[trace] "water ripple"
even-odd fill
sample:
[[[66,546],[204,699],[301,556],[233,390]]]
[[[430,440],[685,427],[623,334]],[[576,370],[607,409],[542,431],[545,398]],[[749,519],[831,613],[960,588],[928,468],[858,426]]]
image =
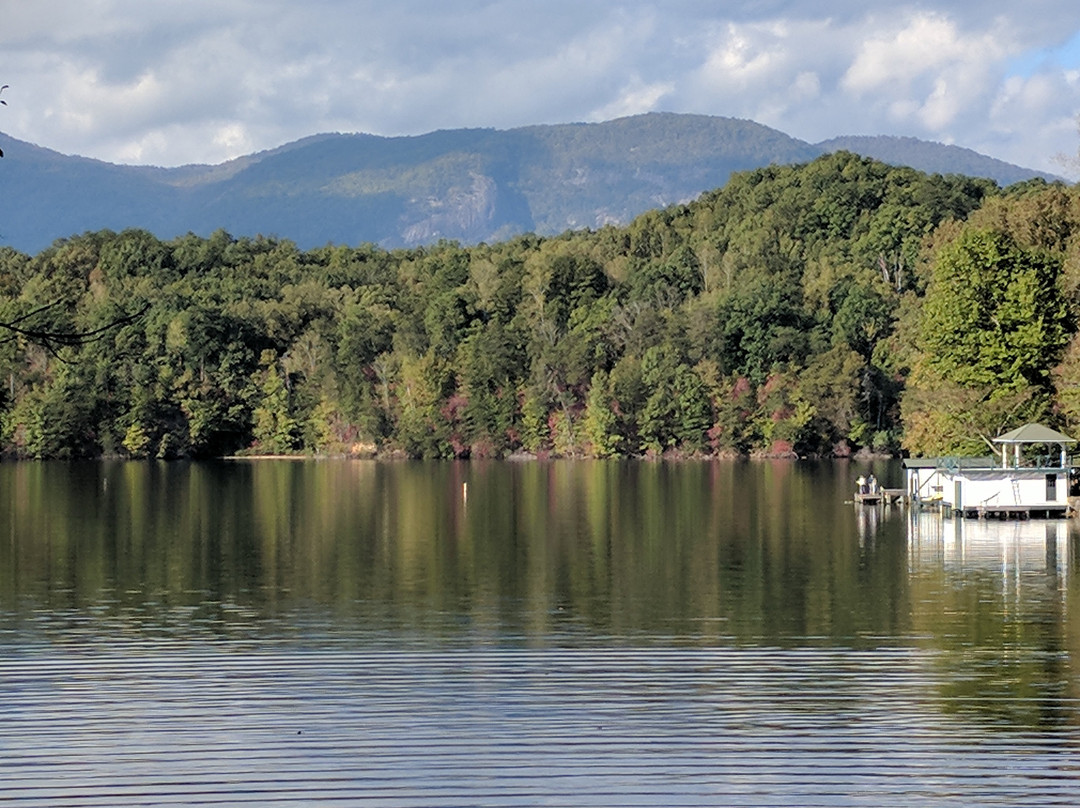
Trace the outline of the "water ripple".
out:
[[[952,695],[934,652],[915,649],[635,648],[381,648],[244,652],[225,647],[155,649],[150,643],[113,649],[41,650],[0,661],[0,791],[7,805],[27,806],[348,804],[365,806],[606,805],[874,806],[1075,805],[1080,797],[1080,704],[1055,696],[1066,720],[1038,727],[999,726],[970,698]]]

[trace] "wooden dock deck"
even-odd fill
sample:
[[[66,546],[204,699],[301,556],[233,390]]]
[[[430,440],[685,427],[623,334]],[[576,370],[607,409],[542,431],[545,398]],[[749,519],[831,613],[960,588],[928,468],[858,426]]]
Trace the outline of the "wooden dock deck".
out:
[[[883,488],[873,493],[856,493],[853,501],[857,504],[868,505],[891,504],[906,504],[907,496],[905,489],[887,489]]]
[[[1065,503],[1044,503],[1025,505],[988,505],[966,506],[952,510],[964,518],[975,519],[999,519],[1004,520],[1015,519],[1024,520],[1034,518],[1064,518],[1070,514],[1070,506]]]

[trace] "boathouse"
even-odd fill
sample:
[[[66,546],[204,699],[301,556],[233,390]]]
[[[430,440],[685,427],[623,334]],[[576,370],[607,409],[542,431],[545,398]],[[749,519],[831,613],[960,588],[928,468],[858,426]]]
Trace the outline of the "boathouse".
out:
[[[1077,441],[1040,424],[1027,424],[993,439],[995,454],[980,458],[912,458],[904,461],[907,494],[914,505],[941,507],[946,513],[970,517],[1028,518],[1032,516],[1059,517],[1069,514],[1069,490],[1072,467],[1068,450]]]

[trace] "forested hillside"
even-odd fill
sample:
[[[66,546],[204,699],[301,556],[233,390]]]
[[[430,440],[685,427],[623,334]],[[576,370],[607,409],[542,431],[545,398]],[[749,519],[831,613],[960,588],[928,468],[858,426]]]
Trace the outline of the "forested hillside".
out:
[[[529,236],[466,248],[453,243],[391,251],[369,246],[299,250],[292,242],[216,234],[162,241],[143,231],[97,232],[62,241],[34,256],[0,249],[0,319],[24,328],[88,332],[146,306],[145,314],[85,345],[60,347],[14,337],[0,345],[2,442],[8,456],[204,457],[240,452],[389,453],[429,457],[489,457],[521,451],[568,456],[691,454],[846,454],[856,451],[983,451],[980,436],[1036,417],[1072,431],[1080,427],[1080,343],[1074,338],[1080,297],[1080,198],[1075,190],[1037,180],[1002,191],[993,182],[896,168],[841,152],[801,166],[775,166],[735,175],[721,191],[637,218],[631,225],[545,238]]]

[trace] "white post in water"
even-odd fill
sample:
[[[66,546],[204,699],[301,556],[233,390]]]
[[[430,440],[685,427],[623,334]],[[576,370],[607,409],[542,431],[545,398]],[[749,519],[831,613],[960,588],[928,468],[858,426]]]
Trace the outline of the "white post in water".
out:
[[[462,486],[462,495],[463,503],[467,503],[467,482],[464,482]]]

